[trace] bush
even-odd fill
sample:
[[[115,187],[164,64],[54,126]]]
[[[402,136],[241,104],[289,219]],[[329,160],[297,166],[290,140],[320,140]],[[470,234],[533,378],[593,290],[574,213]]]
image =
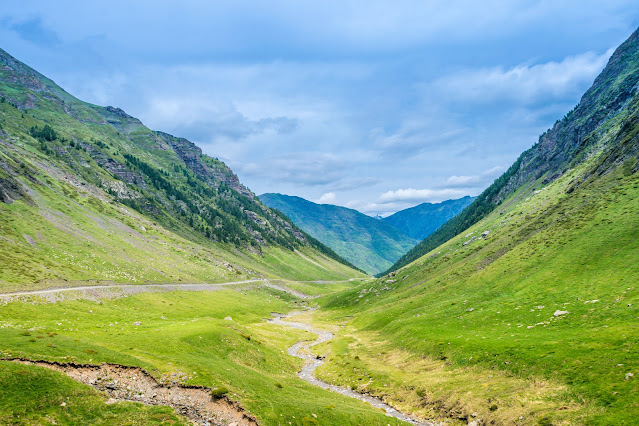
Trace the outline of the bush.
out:
[[[219,399],[223,397],[229,393],[228,389],[224,387],[221,387],[217,388],[217,387],[211,390],[211,397],[214,399]]]

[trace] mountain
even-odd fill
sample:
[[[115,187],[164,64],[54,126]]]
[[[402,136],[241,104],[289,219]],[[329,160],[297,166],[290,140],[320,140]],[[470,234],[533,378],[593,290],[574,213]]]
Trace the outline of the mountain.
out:
[[[392,226],[382,221],[363,214],[355,210],[327,204],[317,204],[298,197],[271,193],[259,195],[260,200],[266,205],[280,211],[306,232],[326,245],[354,265],[370,274],[375,274],[386,269],[402,255],[415,245],[418,241]]]
[[[601,155],[601,163],[592,174],[604,175],[637,153],[637,147],[630,143],[634,127],[633,102],[639,80],[635,68],[639,59],[636,50],[639,37],[636,32],[615,51],[605,68],[581,99],[578,105],[541,136],[534,146],[520,155],[516,162],[459,215],[432,234],[406,254],[386,272],[398,269],[417,259],[479,221],[500,206],[511,195],[518,191],[528,191],[536,185],[552,183],[568,171],[591,159],[593,155]],[[573,183],[573,188],[581,185],[592,175],[588,175]]]
[[[447,414],[488,424],[635,424],[639,412],[637,383],[639,318],[639,152],[639,29],[615,51],[608,63],[576,107],[550,129],[464,211],[427,238],[399,261],[385,277],[323,300],[323,321],[353,319],[339,323],[348,331],[335,345],[328,362],[335,367],[324,376],[374,395],[396,395],[418,415]],[[393,371],[388,365],[401,366]]]
[[[206,155],[190,141],[161,132],[151,130],[119,108],[93,105],[78,100],[41,74],[0,49],[0,256],[3,260],[0,281],[3,290],[18,286],[46,286],[61,282],[94,280],[142,282],[205,281],[266,276],[326,277],[326,273],[341,278],[357,274],[336,254],[302,231],[283,215],[263,205],[224,163]]]
[[[460,199],[454,200],[449,200],[439,203],[423,203],[414,207],[402,210],[382,219],[387,223],[402,231],[415,239],[422,240],[437,230],[442,225],[457,215],[462,211],[476,198],[467,196]]]

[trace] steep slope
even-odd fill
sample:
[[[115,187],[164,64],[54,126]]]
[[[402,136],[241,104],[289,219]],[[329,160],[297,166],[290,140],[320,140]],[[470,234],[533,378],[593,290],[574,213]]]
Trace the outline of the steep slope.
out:
[[[334,372],[324,372],[335,380],[356,382],[373,394],[398,392],[416,413],[453,412],[468,419],[474,411],[483,421],[501,424],[634,424],[639,413],[639,388],[634,381],[639,367],[638,339],[639,221],[639,95],[636,91],[639,74],[639,46],[637,32],[616,51],[606,68],[573,111],[540,138],[540,142],[523,156],[445,230],[451,238],[404,267],[374,282],[324,301],[328,319],[348,318],[349,335],[335,345],[335,353],[350,341],[348,358],[366,359],[355,368],[335,354]],[[407,383],[403,372],[379,367],[388,363],[385,353],[403,352],[403,369],[425,378]],[[424,358],[442,374],[432,379],[423,368]],[[420,250],[435,246],[438,240],[430,237]],[[518,389],[532,389],[527,395]],[[453,391],[450,383],[459,383]]]
[[[351,209],[327,204],[317,204],[298,197],[276,194],[263,194],[258,197],[268,206],[281,211],[303,230],[323,243],[354,265],[371,274],[375,274],[384,270],[416,244],[416,240],[390,225]]]
[[[639,81],[637,70],[639,63],[639,31],[635,31],[614,53],[605,68],[582,98],[577,106],[562,119],[557,121],[553,127],[539,137],[539,141],[530,149],[521,154],[517,161],[466,209],[407,253],[386,272],[395,270],[417,259],[479,221],[500,205],[512,194],[524,187],[529,188],[540,182],[546,184],[556,180],[572,168],[582,163],[592,156],[613,147],[617,147],[611,160],[603,163],[596,173],[603,174],[636,153],[636,147],[616,143],[616,136],[626,125],[627,131],[634,126],[631,117],[632,101],[636,94]]]
[[[423,203],[411,208],[405,209],[397,212],[383,219],[382,220],[407,234],[415,239],[422,240],[434,232],[441,226],[464,210],[476,198],[467,196],[460,199],[454,200],[449,200],[439,203]]]
[[[281,276],[284,270],[304,277],[353,276],[352,268],[338,265],[342,260],[329,249],[305,234],[285,217],[263,205],[223,162],[207,156],[188,140],[148,129],[139,121],[117,108],[96,106],[77,100],[46,78],[0,49],[0,225],[2,229],[0,251],[3,261],[0,277],[3,287],[20,284],[39,286],[69,280],[90,280],[143,281],[214,280],[274,274]]]

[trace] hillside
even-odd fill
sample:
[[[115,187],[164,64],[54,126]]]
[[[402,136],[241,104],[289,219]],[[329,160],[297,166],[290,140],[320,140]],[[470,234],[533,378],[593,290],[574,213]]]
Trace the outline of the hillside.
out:
[[[298,197],[276,194],[263,194],[258,197],[266,205],[280,211],[306,232],[326,245],[354,265],[370,274],[376,274],[386,269],[402,255],[415,245],[418,241],[392,226],[386,223],[363,214],[355,210],[327,204],[317,204]]]
[[[118,108],[96,106],[76,99],[47,78],[0,49],[0,239],[0,257],[4,260],[0,275],[2,291],[23,286],[39,287],[91,280],[123,282],[203,282],[266,276],[341,278],[357,275],[335,253],[307,235],[282,215],[264,206],[223,162],[205,155],[190,141],[146,128],[141,122]]]
[[[498,207],[511,195],[521,188],[529,188],[539,183],[548,184],[558,179],[568,171],[589,159],[593,155],[606,151],[601,164],[594,173],[602,175],[634,155],[638,148],[617,137],[632,131],[634,125],[632,114],[632,101],[635,97],[639,75],[636,71],[639,61],[637,49],[639,35],[636,31],[614,52],[607,65],[574,109],[569,112],[550,129],[539,137],[539,141],[530,149],[524,152],[511,167],[488,188],[465,210],[411,250],[386,272],[395,270],[412,262],[476,223]]]
[[[456,200],[447,200],[440,203],[423,203],[411,208],[404,209],[382,219],[385,222],[402,231],[412,237],[421,241],[434,232],[441,226],[464,210],[475,198],[467,196]]]
[[[639,217],[639,129],[639,32],[635,32],[616,52],[577,106],[556,124],[501,177],[457,217],[445,225],[394,267],[405,265],[374,283],[323,299],[323,321],[341,321],[345,331],[331,347],[331,361],[319,376],[375,394],[393,395],[398,405],[424,416],[453,414],[461,419],[477,418],[498,424],[634,424],[639,413],[639,388],[635,382],[639,364],[638,345]]]

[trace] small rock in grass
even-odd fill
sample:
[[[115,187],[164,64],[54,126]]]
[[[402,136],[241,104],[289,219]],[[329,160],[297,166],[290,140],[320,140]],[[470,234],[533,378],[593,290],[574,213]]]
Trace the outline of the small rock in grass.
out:
[[[65,407],[67,405],[66,402],[62,402],[60,405],[61,407]]]
[[[140,321],[136,321],[132,324],[135,326],[140,326],[141,324],[141,322]]]
[[[634,376],[633,373],[629,372],[625,375],[625,380],[628,380]]]
[[[231,321],[232,321],[232,317],[230,316],[228,316],[224,318],[224,320]]]
[[[566,311],[556,310],[553,315],[556,317],[570,313],[568,312],[570,311]]]

